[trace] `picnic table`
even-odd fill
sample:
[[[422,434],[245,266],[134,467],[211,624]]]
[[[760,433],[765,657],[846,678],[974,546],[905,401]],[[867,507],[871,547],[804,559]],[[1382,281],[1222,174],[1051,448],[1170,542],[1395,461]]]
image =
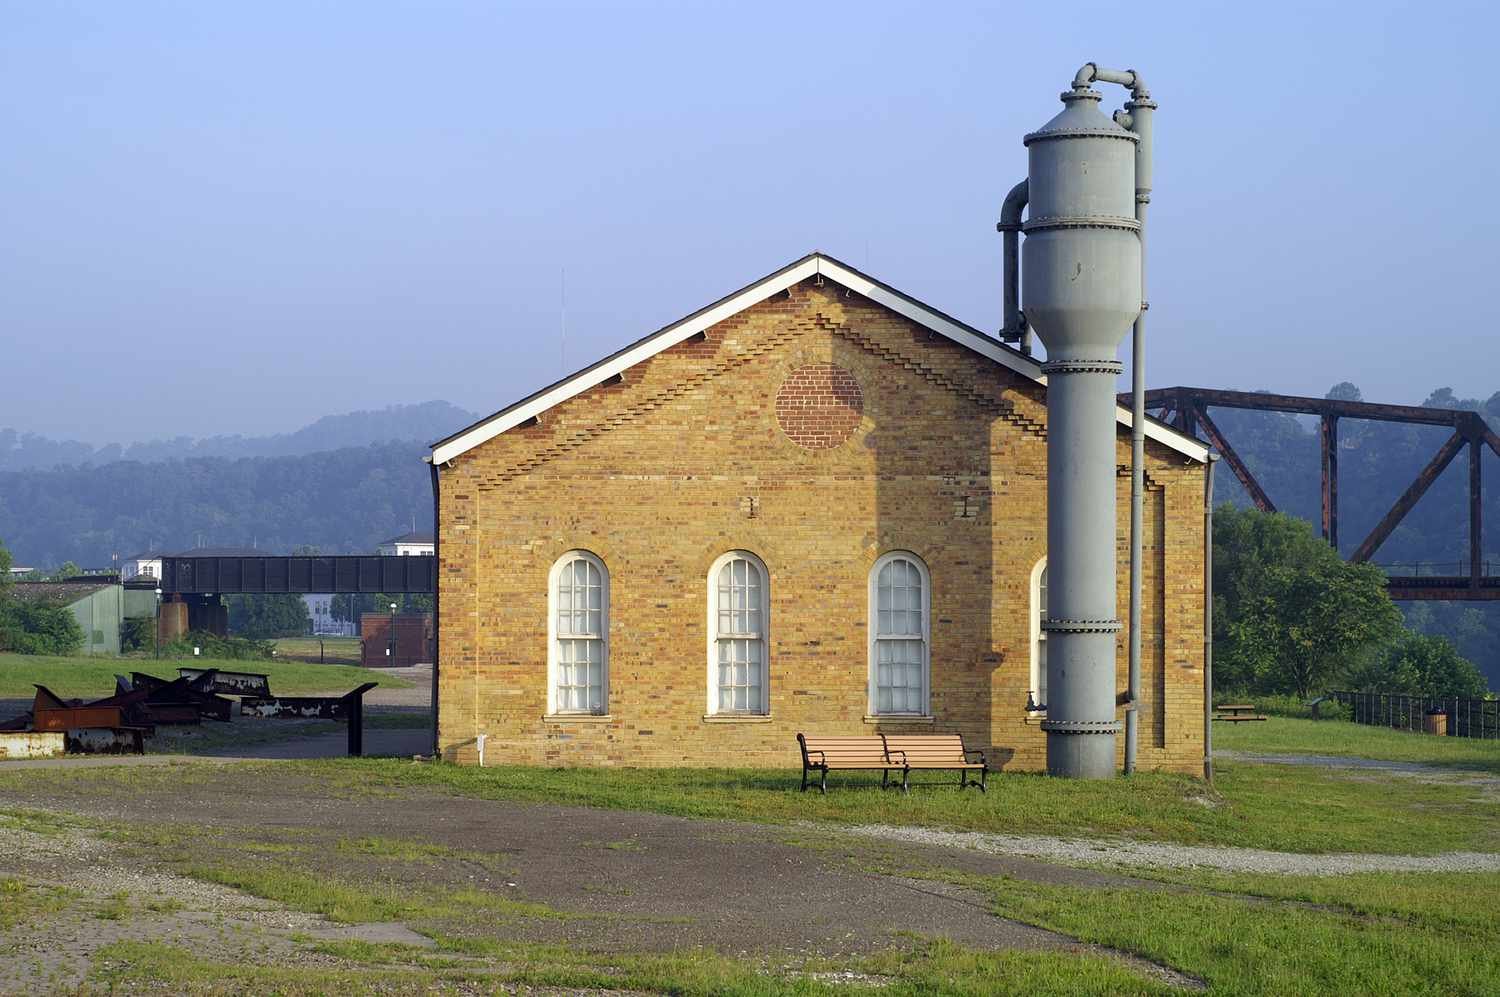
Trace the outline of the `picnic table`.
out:
[[[1256,708],[1254,704],[1223,704],[1216,708],[1216,713],[1213,718],[1216,721],[1222,721],[1234,723],[1252,721],[1267,721],[1268,717],[1256,714]]]

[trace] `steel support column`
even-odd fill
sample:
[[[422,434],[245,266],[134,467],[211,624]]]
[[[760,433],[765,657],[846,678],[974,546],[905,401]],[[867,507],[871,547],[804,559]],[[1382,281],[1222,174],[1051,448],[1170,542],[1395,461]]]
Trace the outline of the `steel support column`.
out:
[[[1476,591],[1480,588],[1482,575],[1482,521],[1481,478],[1482,438],[1477,434],[1469,439],[1469,507],[1470,587]]]
[[[1338,464],[1337,415],[1323,414],[1320,423],[1321,468],[1321,515],[1322,535],[1334,549],[1338,550],[1338,488],[1337,484]]]

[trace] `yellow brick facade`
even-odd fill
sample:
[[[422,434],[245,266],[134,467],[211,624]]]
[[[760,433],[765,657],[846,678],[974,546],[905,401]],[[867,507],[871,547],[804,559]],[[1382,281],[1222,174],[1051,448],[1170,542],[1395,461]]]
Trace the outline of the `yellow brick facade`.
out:
[[[597,386],[460,455],[440,471],[439,747],[444,758],[471,764],[484,733],[487,764],[602,765],[795,765],[795,734],[958,731],[1003,770],[1044,768],[1044,734],[1025,710],[1032,656],[1031,576],[1046,550],[1046,401],[1042,387],[835,283],[809,280],[790,287],[629,369],[620,381]],[[1201,773],[1203,738],[1203,464],[1148,440],[1140,768]],[[868,701],[869,571],[878,557],[894,549],[915,552],[931,577],[930,721],[872,721]],[[708,720],[708,572],[715,559],[735,548],[756,553],[770,572],[769,719]],[[575,548],[592,552],[607,566],[610,592],[608,710],[603,718],[548,720],[548,577],[557,558]],[[782,431],[776,397],[793,397],[791,373],[847,371],[857,383],[860,414],[828,438]],[[1119,616],[1126,617],[1129,442],[1119,437]],[[1119,634],[1119,688],[1125,687],[1127,633]]]

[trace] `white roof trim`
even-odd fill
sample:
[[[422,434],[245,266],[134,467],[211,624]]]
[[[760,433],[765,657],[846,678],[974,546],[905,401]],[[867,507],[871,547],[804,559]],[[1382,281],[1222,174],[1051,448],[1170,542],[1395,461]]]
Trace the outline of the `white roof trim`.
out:
[[[715,304],[659,331],[601,363],[585,370],[434,445],[430,461],[443,464],[506,431],[664,351],[815,274],[821,274],[847,288],[1039,384],[1046,384],[1037,362],[932,309],[828,257],[815,253]],[[1205,445],[1171,429],[1148,421],[1145,436],[1195,460],[1206,461],[1210,452]],[[1117,406],[1118,423],[1129,428],[1132,414],[1123,406]]]

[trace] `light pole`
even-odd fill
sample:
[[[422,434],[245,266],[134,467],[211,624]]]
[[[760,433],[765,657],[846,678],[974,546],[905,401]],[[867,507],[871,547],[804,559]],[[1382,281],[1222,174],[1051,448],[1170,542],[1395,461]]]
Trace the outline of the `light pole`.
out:
[[[154,589],[156,601],[155,630],[153,641],[154,653],[155,658],[159,661],[160,655],[160,643],[161,639],[160,628],[160,612],[162,592],[162,588],[158,587]]]
[[[395,650],[396,646],[396,619],[397,603],[392,601],[389,605],[390,612],[389,643],[387,654],[390,659],[389,665],[395,666],[396,662]]]

